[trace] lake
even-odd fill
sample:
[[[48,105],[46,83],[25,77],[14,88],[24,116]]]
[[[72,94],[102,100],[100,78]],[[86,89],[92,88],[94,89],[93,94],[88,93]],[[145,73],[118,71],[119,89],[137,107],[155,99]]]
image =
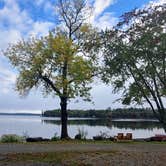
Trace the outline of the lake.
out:
[[[127,119],[123,120],[123,119],[119,120],[109,121],[98,119],[90,119],[74,118],[70,118],[68,122],[68,128],[69,136],[73,138],[78,133],[78,129],[83,129],[88,132],[87,138],[91,138],[97,135],[101,132],[99,131],[106,132],[108,135],[113,136],[117,135],[117,133],[126,133],[130,132],[133,133],[133,137],[136,138],[147,138],[156,134],[165,134],[165,133],[161,125],[158,121],[152,120],[133,120]],[[60,119],[58,118],[48,118],[37,116],[29,116],[7,115],[0,115],[0,136],[4,134],[16,134],[21,135],[28,134],[28,136],[33,137],[40,137],[51,138],[56,132],[59,136],[60,134],[61,127],[60,124]]]

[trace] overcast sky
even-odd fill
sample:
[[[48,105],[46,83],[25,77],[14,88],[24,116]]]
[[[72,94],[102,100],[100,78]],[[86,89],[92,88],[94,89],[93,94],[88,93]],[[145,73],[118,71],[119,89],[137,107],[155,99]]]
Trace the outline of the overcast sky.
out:
[[[0,49],[4,49],[7,48],[8,44],[16,42],[22,38],[27,38],[27,36],[34,35],[38,36],[45,35],[49,32],[48,31],[55,27],[57,20],[55,14],[55,4],[56,0],[0,0]],[[20,98],[17,92],[14,90],[15,86],[15,82],[17,75],[17,71],[11,66],[6,58],[4,58],[1,52],[0,57],[0,112],[34,112],[32,113],[40,112],[47,109],[59,108],[59,98],[53,98],[49,96],[45,99],[40,92],[34,90],[25,98]],[[108,28],[116,24],[119,17],[125,12],[129,11],[134,8],[139,8],[153,1],[149,0],[90,0],[90,3],[94,6],[94,11],[93,18],[91,23],[96,26],[102,29]],[[82,101],[78,102],[73,101],[69,104],[69,108],[82,109],[90,109],[94,108],[98,109],[110,107],[113,108],[122,107],[121,103],[113,103],[121,94],[112,94],[111,90],[111,86],[106,86],[99,82],[95,84],[91,92],[93,99],[94,104],[90,103],[86,103]],[[163,0],[159,0],[159,4],[165,1]]]

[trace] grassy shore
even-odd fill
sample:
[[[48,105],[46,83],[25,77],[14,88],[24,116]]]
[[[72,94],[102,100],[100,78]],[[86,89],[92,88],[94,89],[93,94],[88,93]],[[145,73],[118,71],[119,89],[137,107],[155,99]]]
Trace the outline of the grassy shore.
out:
[[[29,153],[23,154],[25,153],[19,154],[7,154],[1,162],[0,160],[0,165],[10,165],[11,163],[14,165],[20,165],[24,163],[25,166],[25,163],[31,165],[53,165],[70,165],[74,166],[85,165],[93,165],[97,162],[94,160],[101,158],[102,158],[105,156],[112,156],[117,153],[116,151],[108,152],[103,152],[105,151],[100,152],[96,151],[96,152],[58,152],[40,153]],[[90,164],[86,161],[88,160],[90,159],[92,160]]]
[[[80,140],[72,139],[70,140],[63,140],[51,141],[35,142],[15,142],[12,144],[18,144],[31,145],[35,144],[33,145],[42,144],[53,144],[58,145],[73,144],[79,144],[77,145],[82,144],[109,144],[107,145],[114,144],[140,144],[140,143],[143,144],[165,144],[166,146],[166,141],[145,141],[129,140],[121,140],[117,141],[101,140],[91,140],[93,139],[85,140]],[[4,143],[0,141],[1,146],[2,145],[7,143]]]

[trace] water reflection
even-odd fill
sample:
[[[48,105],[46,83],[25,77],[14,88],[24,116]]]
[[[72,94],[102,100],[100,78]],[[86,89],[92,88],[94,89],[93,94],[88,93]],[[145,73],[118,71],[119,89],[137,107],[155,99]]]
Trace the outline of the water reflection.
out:
[[[162,127],[159,122],[155,121],[137,120],[136,121],[130,120],[123,120],[113,121],[102,119],[86,119],[70,118],[68,124],[68,132],[70,137],[74,138],[75,135],[78,134],[78,129],[80,129],[84,128],[88,133],[88,134],[87,138],[92,138],[100,133],[100,131],[105,132],[107,132],[109,136],[114,136],[121,132],[125,133],[132,132],[134,138],[147,138],[156,134],[165,134],[165,133]],[[4,134],[16,134],[21,135],[26,132],[27,132],[29,136],[34,137],[41,137],[50,138],[56,133],[60,136],[61,128],[60,118],[48,118],[37,116],[0,116],[0,136]]]
[[[110,129],[114,128],[123,129],[130,129],[134,130],[139,129],[144,129],[153,130],[154,128],[158,129],[162,129],[163,128],[161,124],[157,121],[153,121],[139,120],[133,121],[128,120],[122,121],[114,121],[102,119],[72,119],[74,120],[69,120],[68,123],[70,125],[81,125],[96,126],[105,126],[109,128]],[[52,124],[59,125],[61,124],[60,120],[56,119],[57,120],[51,119],[42,119],[42,123],[48,124]]]
[[[68,120],[68,124],[71,125],[81,125],[96,126],[109,126],[109,124],[110,122],[106,120],[102,119],[75,119],[71,120],[72,119]],[[60,120],[56,120],[50,119],[52,120],[47,119],[43,119],[42,122],[43,123],[51,124],[55,124],[59,125],[61,124]]]

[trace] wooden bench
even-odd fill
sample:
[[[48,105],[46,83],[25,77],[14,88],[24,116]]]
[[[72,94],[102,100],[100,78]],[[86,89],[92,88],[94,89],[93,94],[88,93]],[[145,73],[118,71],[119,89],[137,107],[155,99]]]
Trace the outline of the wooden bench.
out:
[[[126,140],[132,140],[132,133],[127,133],[125,137]]]
[[[114,137],[115,141],[124,140],[132,140],[132,133],[127,133],[126,136],[122,133],[118,133],[117,136]]]

